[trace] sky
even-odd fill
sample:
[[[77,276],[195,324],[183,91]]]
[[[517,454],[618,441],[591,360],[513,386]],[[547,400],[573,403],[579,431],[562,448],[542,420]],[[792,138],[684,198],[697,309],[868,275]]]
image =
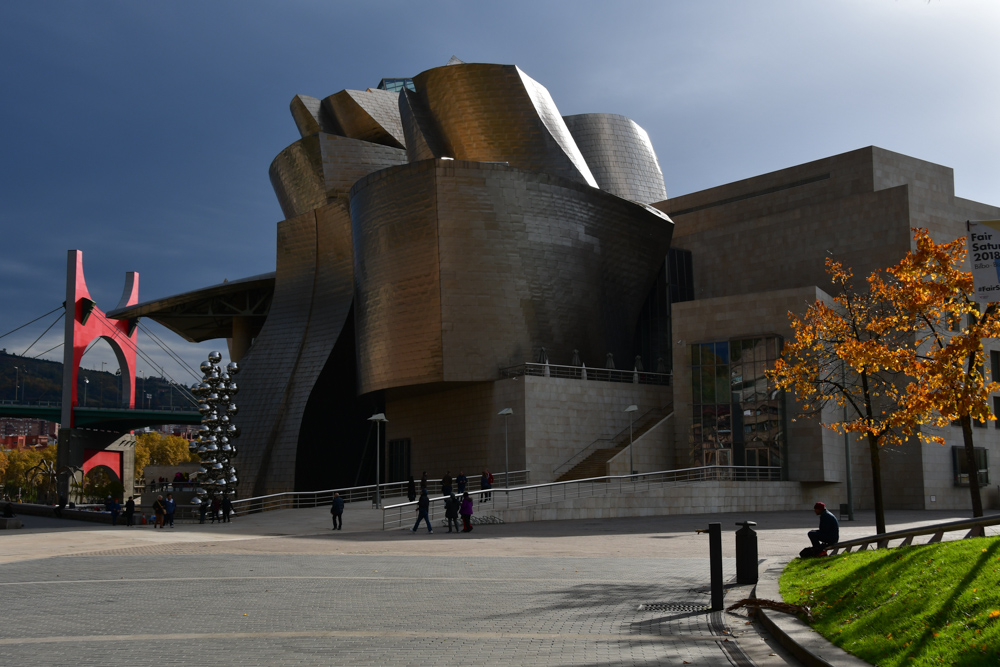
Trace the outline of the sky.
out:
[[[411,76],[457,57],[464,61],[515,64],[548,88],[562,115],[594,112],[623,113],[648,130],[672,197],[872,145],[954,168],[957,196],[1000,206],[1000,59],[995,48],[1000,21],[1000,2],[975,0],[683,1],[379,2],[215,0],[52,2],[0,2],[0,335],[58,307],[65,298],[66,250],[81,249],[90,293],[104,311],[118,303],[127,270],[140,272],[140,301],[274,270],[276,224],[283,218],[266,173],[274,156],[299,137],[287,106],[296,93],[321,98],[344,89],[374,88],[382,77]],[[61,343],[61,323],[28,349],[57,313],[0,340],[6,351],[34,356]],[[140,360],[139,369],[189,384],[193,378],[142,333],[138,343],[156,365]],[[193,345],[146,319],[148,326],[195,369],[211,348],[225,350],[225,340]],[[83,367],[117,369],[110,347],[101,342],[84,357]],[[41,357],[62,360],[61,347]]]

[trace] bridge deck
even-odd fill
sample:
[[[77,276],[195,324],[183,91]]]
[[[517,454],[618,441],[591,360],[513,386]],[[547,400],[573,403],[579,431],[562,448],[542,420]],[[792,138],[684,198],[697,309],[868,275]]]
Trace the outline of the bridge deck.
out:
[[[201,414],[192,410],[154,410],[146,409],[74,407],[75,426],[89,428],[128,431],[143,427],[167,424],[201,424]],[[16,417],[38,419],[60,423],[62,407],[57,404],[37,405],[0,403],[0,417]]]

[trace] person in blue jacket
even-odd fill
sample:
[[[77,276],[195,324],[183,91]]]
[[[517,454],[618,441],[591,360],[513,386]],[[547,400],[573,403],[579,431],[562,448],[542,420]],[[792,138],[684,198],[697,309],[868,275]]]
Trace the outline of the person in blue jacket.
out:
[[[823,502],[817,502],[814,506],[814,513],[820,517],[819,530],[808,531],[808,536],[814,548],[818,551],[824,551],[827,547],[839,543],[839,522],[835,515],[828,511]]]
[[[168,523],[172,529],[174,526],[174,516],[176,509],[176,501],[173,499],[172,494],[168,494],[164,504],[165,508],[165,515],[164,526]]]

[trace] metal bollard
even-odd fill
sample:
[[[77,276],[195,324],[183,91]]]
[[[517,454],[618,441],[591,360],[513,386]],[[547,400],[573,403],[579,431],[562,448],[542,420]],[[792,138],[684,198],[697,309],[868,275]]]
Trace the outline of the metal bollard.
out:
[[[737,584],[755,584],[758,580],[758,558],[757,535],[751,526],[757,526],[756,522],[747,521],[735,523],[742,529],[736,531],[736,558]]]
[[[724,605],[722,549],[721,529],[721,523],[709,523],[710,553],[711,595],[711,611],[721,611]]]

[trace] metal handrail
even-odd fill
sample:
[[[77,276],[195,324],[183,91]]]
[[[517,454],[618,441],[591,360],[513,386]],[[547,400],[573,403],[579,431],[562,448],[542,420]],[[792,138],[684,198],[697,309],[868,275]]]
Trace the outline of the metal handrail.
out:
[[[481,497],[480,508],[485,504],[491,509],[512,509],[579,498],[644,491],[673,484],[721,480],[732,481],[780,481],[781,470],[780,466],[703,466],[694,468],[627,475],[616,475],[507,488],[495,487],[486,491],[470,492],[470,496]],[[402,526],[405,521],[402,516],[405,508],[416,508],[418,501],[383,506],[383,529]],[[431,497],[429,507],[430,519],[434,519],[435,505],[444,501],[446,497]]]
[[[551,377],[567,379],[597,380],[624,383],[671,385],[671,374],[665,373],[655,373],[643,371],[611,369],[604,368],[533,363],[529,362],[506,367],[500,369],[500,375],[504,378],[523,376]]]
[[[338,492],[345,502],[375,501],[376,485],[370,485],[305,492],[285,492],[231,501],[235,510],[241,513],[255,513],[283,509],[306,508],[328,505],[332,503],[333,493]],[[408,481],[380,484],[381,498],[406,497]],[[528,482],[529,470],[510,471],[511,482],[515,484]],[[428,481],[428,493],[440,493],[440,480]],[[479,488],[480,476],[469,477],[467,490],[475,490]],[[495,481],[504,478],[505,473],[495,473]]]
[[[940,542],[943,537],[944,533],[969,529],[969,534],[965,537],[975,537],[983,535],[983,529],[988,526],[1000,525],[1000,514],[991,516],[959,520],[915,528],[896,531],[840,542],[828,548],[829,555],[835,555],[841,548],[847,553],[851,552],[851,547],[859,546],[858,551],[866,550],[868,546],[874,543],[877,549],[888,548],[888,544],[891,540],[903,539],[902,543],[896,546],[910,546],[914,537],[926,535],[933,535],[928,544]]]
[[[611,448],[623,447],[625,443],[617,444],[620,439],[624,439],[630,430],[644,426],[646,418],[670,408],[652,408],[641,415],[630,427],[624,428],[611,438],[600,438],[594,441],[562,463],[554,468],[552,472],[553,476],[559,476],[587,457],[585,455],[601,449],[597,445],[601,443],[609,443]],[[646,433],[648,431],[641,431],[634,437],[639,438]],[[661,419],[665,419],[673,412],[662,415]],[[654,424],[660,420],[655,420]]]

